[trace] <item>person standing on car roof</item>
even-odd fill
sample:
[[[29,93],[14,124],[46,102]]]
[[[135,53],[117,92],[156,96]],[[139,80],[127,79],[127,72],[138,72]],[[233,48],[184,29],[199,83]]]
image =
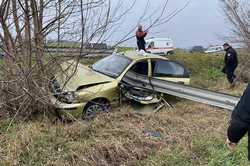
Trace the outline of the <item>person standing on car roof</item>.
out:
[[[142,25],[140,25],[139,24],[138,29],[136,32],[136,36],[138,49],[140,52],[140,50],[144,50],[146,53],[145,45],[146,43],[144,39],[146,36],[148,32],[147,31],[143,31]]]
[[[242,96],[240,100],[235,108],[232,113],[231,118],[230,124],[228,128],[227,135],[228,137],[226,143],[228,148],[232,151],[236,148],[237,144],[244,136],[248,131],[248,159],[250,162],[250,101],[250,83],[249,83]]]
[[[226,43],[223,45],[225,52],[226,50],[226,52],[224,60],[225,65],[222,71],[224,73],[227,75],[227,78],[232,88],[233,86],[234,88],[236,81],[236,75],[234,73],[238,65],[238,61],[237,54],[236,50],[231,47],[228,43]]]

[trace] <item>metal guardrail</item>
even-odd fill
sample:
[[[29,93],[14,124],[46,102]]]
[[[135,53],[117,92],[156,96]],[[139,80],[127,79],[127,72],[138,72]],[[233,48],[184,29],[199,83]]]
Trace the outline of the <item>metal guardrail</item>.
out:
[[[236,106],[240,99],[240,97],[230,95],[218,92],[216,92],[209,90],[198,88],[185,85],[171,82],[157,79],[153,78],[149,80],[144,78],[140,76],[137,76],[131,73],[127,73],[125,77],[124,76],[123,81],[131,85],[138,87],[143,88],[160,93],[162,93],[167,94],[186,99],[218,107],[229,110],[233,110],[235,106]]]

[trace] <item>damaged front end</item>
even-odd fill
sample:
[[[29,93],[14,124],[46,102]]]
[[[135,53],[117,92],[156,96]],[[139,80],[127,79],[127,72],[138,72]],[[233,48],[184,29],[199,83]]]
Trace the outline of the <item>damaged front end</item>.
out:
[[[76,92],[74,91],[66,91],[60,84],[54,76],[50,81],[49,83],[49,87],[52,94],[52,95],[50,98],[50,100],[54,106],[56,111],[57,115],[61,117],[80,117],[83,109],[86,104],[86,103],[79,102],[81,103],[76,102]]]

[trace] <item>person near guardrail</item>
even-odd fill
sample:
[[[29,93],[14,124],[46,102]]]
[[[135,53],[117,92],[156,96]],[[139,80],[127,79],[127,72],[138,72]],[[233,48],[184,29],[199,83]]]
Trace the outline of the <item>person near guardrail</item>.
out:
[[[237,54],[236,50],[231,47],[233,46],[231,46],[227,43],[226,42],[223,46],[225,51],[226,51],[225,57],[224,60],[225,65],[222,71],[224,73],[227,75],[227,78],[230,84],[230,86],[232,89],[235,85],[237,78],[236,80],[236,75],[234,73],[238,65],[238,61]]]
[[[144,50],[146,53],[145,45],[146,43],[144,38],[145,38],[148,32],[147,31],[143,31],[142,25],[140,25],[139,24],[138,29],[136,32],[136,36],[138,49],[140,52],[140,50]]]
[[[236,147],[239,141],[248,133],[248,159],[250,162],[250,102],[249,104],[250,98],[250,83],[249,83],[240,100],[235,108],[232,113],[231,118],[230,124],[227,131],[227,135],[228,137],[226,143],[228,148],[233,151]]]

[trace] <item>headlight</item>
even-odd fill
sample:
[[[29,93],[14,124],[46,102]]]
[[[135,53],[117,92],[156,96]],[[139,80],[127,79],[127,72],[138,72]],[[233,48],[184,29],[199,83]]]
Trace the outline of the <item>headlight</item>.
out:
[[[74,102],[75,98],[75,93],[73,92],[64,92],[63,94],[59,95],[58,100],[62,102],[70,104]]]
[[[52,77],[49,83],[49,87],[55,98],[56,97],[60,102],[70,104],[74,102],[75,98],[75,92],[71,91],[67,92],[63,92],[63,91],[60,86],[59,82],[57,81],[55,77]]]

